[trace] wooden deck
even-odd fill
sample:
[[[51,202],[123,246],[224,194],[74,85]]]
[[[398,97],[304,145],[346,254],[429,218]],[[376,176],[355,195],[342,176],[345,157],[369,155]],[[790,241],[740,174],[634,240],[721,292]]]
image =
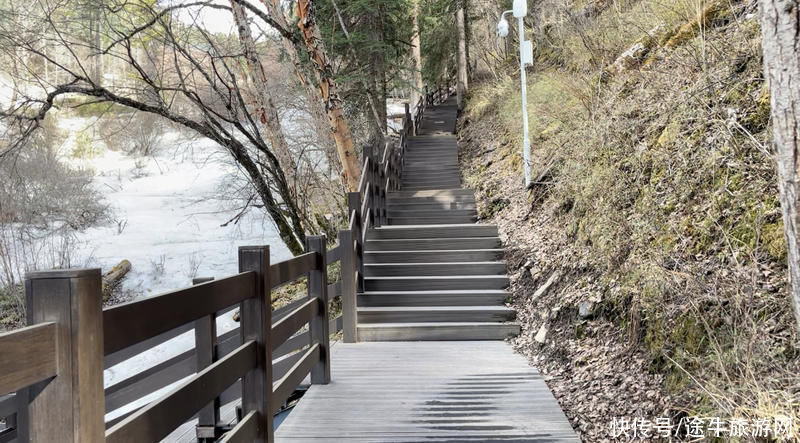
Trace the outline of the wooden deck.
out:
[[[333,347],[331,384],[312,386],[276,432],[276,441],[300,442],[305,441],[398,442],[433,441],[487,441],[496,440],[520,442],[578,441],[573,430],[537,370],[529,366],[523,357],[514,353],[507,343],[499,341],[466,341],[460,342],[379,342],[349,344],[338,344]]]
[[[496,226],[473,224],[477,216],[473,192],[460,187],[455,130],[456,110],[454,98],[426,112],[426,118],[418,136],[410,139],[400,189],[388,195],[388,224],[371,230],[365,248],[365,291],[358,296],[358,343],[340,343],[332,348],[330,385],[313,385],[277,430],[275,441],[410,442],[501,441],[524,442],[578,441],[575,433],[539,373],[501,339],[518,334],[520,326],[513,324],[514,310],[503,305],[508,283]]]

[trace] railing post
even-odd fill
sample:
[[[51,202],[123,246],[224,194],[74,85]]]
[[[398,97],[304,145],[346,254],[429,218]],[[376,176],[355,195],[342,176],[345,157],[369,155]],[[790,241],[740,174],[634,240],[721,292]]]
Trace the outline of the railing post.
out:
[[[255,271],[256,275],[255,282],[255,297],[241,302],[240,315],[242,343],[252,340],[257,342],[257,357],[256,368],[247,372],[242,379],[242,404],[243,416],[254,410],[259,416],[256,442],[273,442],[273,416],[271,407],[272,399],[272,351],[270,337],[271,326],[270,267],[269,246],[243,246],[238,249],[239,272]]]
[[[194,329],[195,335],[195,351],[196,357],[197,373],[211,365],[217,360],[216,349],[217,340],[216,315],[209,315],[195,321]],[[196,436],[199,441],[213,441],[219,436],[218,425],[220,422],[220,400],[218,396],[210,403],[202,408],[198,413],[198,422],[196,426]],[[213,276],[203,278],[195,278],[191,281],[193,285],[201,284],[214,280]]]
[[[357,316],[356,283],[356,249],[354,244],[353,231],[349,230],[340,230],[338,236],[339,246],[342,252],[341,259],[341,277],[342,299],[343,331],[343,341],[346,343],[355,343],[357,340]]]
[[[330,380],[329,330],[327,285],[327,261],[326,236],[306,236],[306,252],[318,252],[317,267],[309,272],[307,286],[309,298],[319,298],[319,307],[317,315],[309,322],[309,326],[312,343],[317,342],[320,347],[320,359],[311,369],[311,384],[328,384]]]
[[[29,388],[29,440],[36,442],[86,442],[105,441],[104,413],[105,405],[103,386],[103,327],[101,273],[100,269],[79,269],[27,273],[25,280],[25,290],[29,324],[56,322],[56,331],[58,374],[55,378],[37,384]]]
[[[347,194],[348,202],[348,210],[351,216],[355,210],[355,215],[358,222],[355,226],[356,230],[352,233],[355,238],[356,248],[355,264],[357,273],[356,288],[356,292],[363,292],[363,246],[362,242],[363,236],[363,227],[361,224],[361,215],[360,211],[361,203],[361,194],[358,192],[350,192]]]

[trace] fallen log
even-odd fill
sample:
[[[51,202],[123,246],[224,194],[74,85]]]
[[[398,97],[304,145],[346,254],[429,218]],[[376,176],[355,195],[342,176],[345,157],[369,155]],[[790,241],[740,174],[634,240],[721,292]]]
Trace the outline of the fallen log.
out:
[[[102,284],[103,298],[105,299],[111,296],[113,291],[121,282],[126,275],[131,270],[132,266],[128,259],[124,259],[107,272],[102,275]]]

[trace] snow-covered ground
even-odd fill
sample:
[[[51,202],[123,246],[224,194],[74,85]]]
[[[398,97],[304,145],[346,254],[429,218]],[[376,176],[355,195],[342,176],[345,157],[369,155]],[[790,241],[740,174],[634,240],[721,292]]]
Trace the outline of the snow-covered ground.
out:
[[[153,157],[135,158],[119,151],[103,150],[95,157],[68,161],[95,172],[95,187],[101,192],[115,220],[104,225],[89,228],[78,235],[79,250],[73,252],[73,262],[108,270],[125,258],[132,263],[132,269],[123,282],[123,288],[148,296],[190,285],[193,277],[224,277],[238,272],[237,249],[240,245],[269,244],[272,262],[292,257],[269,218],[259,210],[250,211],[235,224],[220,227],[234,215],[225,211],[219,198],[225,182],[237,170],[225,153],[213,142],[207,139],[185,140],[176,132],[165,132]],[[104,382],[107,387],[144,369],[174,356],[194,346],[193,332],[189,332],[105,371]],[[74,146],[76,133],[91,131],[92,120],[80,118],[67,118],[59,121],[59,125],[71,134],[62,148],[68,154]],[[218,330],[222,333],[238,325],[228,315],[218,320]],[[158,391],[127,407],[111,413],[111,418],[159,395]]]
[[[134,266],[122,284],[126,288],[149,295],[190,285],[192,277],[221,277],[237,273],[237,247],[246,244],[270,244],[273,262],[291,257],[269,218],[260,210],[252,210],[234,224],[222,227],[234,214],[222,210],[220,197],[224,179],[237,172],[226,156],[215,143],[207,139],[190,141],[182,140],[177,132],[167,132],[155,157],[134,158],[117,151],[104,150],[100,156],[79,161],[84,166],[94,170],[96,186],[110,206],[114,222],[88,229],[79,235],[80,250],[76,252],[77,261],[106,270],[127,258]],[[82,119],[67,119],[61,124],[71,130],[79,129]]]

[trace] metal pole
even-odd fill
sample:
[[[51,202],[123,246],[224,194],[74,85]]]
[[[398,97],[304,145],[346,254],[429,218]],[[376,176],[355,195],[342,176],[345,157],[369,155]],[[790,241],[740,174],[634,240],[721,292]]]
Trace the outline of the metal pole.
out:
[[[525,180],[526,189],[532,186],[531,180],[530,161],[530,144],[528,124],[527,103],[527,93],[526,78],[525,57],[523,52],[525,37],[524,30],[523,17],[518,17],[518,27],[520,47],[520,67],[521,89],[522,108],[523,128],[524,133],[523,144],[523,153]]]

